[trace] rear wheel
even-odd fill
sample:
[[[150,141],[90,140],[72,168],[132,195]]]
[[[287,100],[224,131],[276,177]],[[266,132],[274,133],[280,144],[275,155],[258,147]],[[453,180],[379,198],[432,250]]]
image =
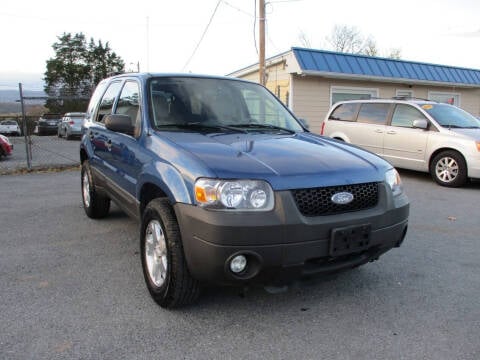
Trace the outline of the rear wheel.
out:
[[[143,272],[148,289],[153,299],[161,306],[165,308],[173,308],[192,303],[198,298],[200,290],[199,283],[190,274],[185,260],[180,232],[174,212],[167,199],[154,199],[147,206],[142,218],[140,247]]]
[[[450,187],[456,187],[463,186],[467,181],[467,165],[462,155],[456,151],[449,150],[438,153],[433,159],[430,166],[430,172],[433,179],[440,185]]]
[[[110,199],[107,197],[98,193],[95,189],[93,179],[89,165],[88,161],[84,161],[82,165],[81,176],[82,195],[84,210],[88,217],[93,218],[101,218],[107,216],[110,208]]]

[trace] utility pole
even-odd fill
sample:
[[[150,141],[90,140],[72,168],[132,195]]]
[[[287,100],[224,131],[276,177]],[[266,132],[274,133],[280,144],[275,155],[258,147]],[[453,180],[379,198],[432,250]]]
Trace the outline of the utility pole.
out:
[[[266,85],[265,66],[265,0],[259,0],[259,81],[261,85]]]

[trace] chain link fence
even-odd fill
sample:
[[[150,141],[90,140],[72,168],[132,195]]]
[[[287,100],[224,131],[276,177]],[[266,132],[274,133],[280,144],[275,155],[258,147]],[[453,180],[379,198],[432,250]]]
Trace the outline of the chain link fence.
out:
[[[59,90],[57,96],[25,96],[22,84],[19,82],[19,99],[9,102],[7,109],[15,109],[16,114],[0,115],[0,132],[6,128],[1,126],[1,122],[5,120],[15,121],[19,127],[19,134],[8,134],[8,139],[13,145],[13,150],[11,154],[6,156],[0,156],[0,175],[24,171],[62,168],[76,166],[80,164],[79,154],[80,132],[83,120],[83,113],[77,112],[79,108],[84,109],[88,103],[89,97],[78,89]],[[48,107],[63,109],[62,114],[46,114],[33,116],[27,112],[36,107],[40,107],[40,113]],[[64,117],[63,112],[68,112],[69,117]],[[35,113],[39,113],[38,109]]]
[[[11,155],[5,156],[0,156],[0,174],[8,174],[20,171],[28,171],[40,169],[46,169],[70,167],[79,165],[79,137],[73,138],[68,140],[64,137],[58,137],[58,130],[52,129],[48,134],[40,135],[38,129],[38,122],[39,116],[4,116],[0,115],[0,122],[4,120],[15,120],[19,125],[21,132],[20,136],[7,135],[8,139],[13,145],[13,150]],[[26,123],[24,127],[24,118]]]

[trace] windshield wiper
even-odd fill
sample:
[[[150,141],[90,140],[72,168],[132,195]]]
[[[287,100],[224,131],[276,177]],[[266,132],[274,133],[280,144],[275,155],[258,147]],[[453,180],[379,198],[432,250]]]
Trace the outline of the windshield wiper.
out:
[[[217,131],[219,130],[223,131],[228,130],[229,132],[242,133],[248,133],[247,131],[236,128],[236,127],[220,125],[209,125],[198,123],[191,123],[177,124],[171,123],[173,124],[165,124],[157,125],[156,128],[165,128],[172,127],[182,129],[201,129]]]
[[[243,124],[234,124],[230,127],[239,128],[259,129],[263,129],[276,130],[286,132],[290,134],[294,134],[296,132],[295,131],[285,128],[269,124],[260,124],[250,123],[247,123]]]

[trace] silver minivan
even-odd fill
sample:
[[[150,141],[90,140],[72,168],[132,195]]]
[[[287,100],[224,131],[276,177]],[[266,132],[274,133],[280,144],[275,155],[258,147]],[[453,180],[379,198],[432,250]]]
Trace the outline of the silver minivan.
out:
[[[370,100],[354,100],[335,103],[327,114],[322,126],[322,135],[357,145],[383,157],[396,167],[420,171],[429,172],[437,183],[444,186],[455,187],[464,185],[469,178],[480,178],[480,123],[475,117],[463,110],[452,105],[423,100],[374,99]]]

